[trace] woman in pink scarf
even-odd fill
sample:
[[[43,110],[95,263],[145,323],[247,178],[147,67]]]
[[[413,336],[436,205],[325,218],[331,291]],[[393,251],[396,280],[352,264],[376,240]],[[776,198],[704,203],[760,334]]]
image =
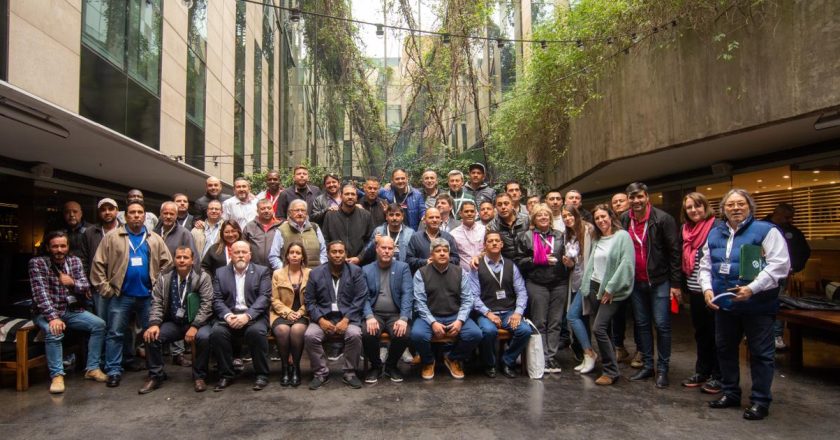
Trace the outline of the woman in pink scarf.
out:
[[[560,336],[567,298],[570,271],[561,261],[565,253],[564,237],[561,232],[552,228],[553,216],[549,207],[545,204],[536,204],[530,212],[531,228],[518,234],[515,241],[516,247],[516,262],[526,281],[526,287],[529,297],[529,311],[530,317],[542,337],[545,357],[546,373],[560,373],[561,369],[557,357],[559,351],[572,341],[562,341]]]
[[[721,392],[720,373],[715,342],[715,322],[714,313],[706,307],[698,277],[702,249],[715,222],[714,213],[703,193],[693,192],[685,196],[682,203],[681,218],[683,225],[681,229],[682,247],[682,270],[685,276],[683,291],[688,293],[697,349],[697,356],[694,375],[682,381],[682,386],[691,388],[700,387],[702,392],[714,394]]]

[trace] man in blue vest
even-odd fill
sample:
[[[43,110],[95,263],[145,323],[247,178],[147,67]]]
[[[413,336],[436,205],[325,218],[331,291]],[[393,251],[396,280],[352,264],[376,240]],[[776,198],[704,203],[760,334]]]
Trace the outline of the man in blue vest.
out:
[[[522,322],[522,318],[528,299],[524,280],[513,261],[502,257],[503,242],[499,232],[492,231],[486,233],[484,239],[484,256],[477,269],[470,272],[470,283],[475,296],[474,310],[479,314],[476,321],[483,334],[480,348],[482,359],[485,365],[485,374],[493,379],[496,375],[496,365],[495,348],[499,329],[504,329],[513,333],[513,337],[502,357],[501,373],[508,378],[515,378],[515,361],[526,347],[531,331],[529,325]]]

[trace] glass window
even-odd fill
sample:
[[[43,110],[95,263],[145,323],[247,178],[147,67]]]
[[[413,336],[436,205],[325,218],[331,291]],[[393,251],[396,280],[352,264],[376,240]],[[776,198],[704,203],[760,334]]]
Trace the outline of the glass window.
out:
[[[187,163],[203,171],[205,162],[205,135],[206,81],[207,77],[206,64],[207,8],[207,0],[194,0],[188,16],[189,28],[188,26],[187,76],[186,117],[187,123],[185,145],[185,155]]]
[[[277,30],[277,10],[267,4],[264,6],[263,23],[263,53],[268,68],[267,75],[267,79],[268,83],[267,88],[267,134],[268,138],[267,151],[267,162],[266,167],[269,169],[275,169],[274,154],[274,119],[275,115],[274,108],[274,82],[276,41],[275,34]],[[270,4],[275,4],[274,0],[270,0]]]
[[[9,18],[9,5],[8,0],[0,0],[0,80],[7,80],[8,76],[8,40]]]
[[[83,17],[82,40],[85,45],[120,68],[125,66],[125,57],[126,19],[128,0],[85,0],[83,8]]]
[[[253,122],[253,151],[252,159],[254,172],[260,171],[262,164],[262,151],[261,147],[262,137],[262,52],[258,43],[254,42],[254,93],[253,97],[254,101]]]
[[[246,42],[245,38],[246,32],[246,3],[241,0],[237,0],[236,9],[236,19],[235,76],[234,143],[234,175],[237,176],[244,173],[244,154],[245,102],[245,72]]]
[[[80,82],[80,114],[128,136],[158,150],[160,139],[160,69],[162,18],[161,11],[161,0],[84,0],[82,15],[83,19]]]
[[[131,77],[154,94],[159,96],[160,80],[160,66],[162,19],[160,0],[132,0],[130,4],[127,53],[128,63],[128,72]]]

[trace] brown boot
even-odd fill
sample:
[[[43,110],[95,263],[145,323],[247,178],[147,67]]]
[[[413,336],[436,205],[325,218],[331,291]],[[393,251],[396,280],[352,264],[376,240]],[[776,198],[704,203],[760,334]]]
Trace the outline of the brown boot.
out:
[[[59,394],[64,393],[65,389],[64,378],[62,375],[57,375],[52,378],[49,390],[50,394]]]

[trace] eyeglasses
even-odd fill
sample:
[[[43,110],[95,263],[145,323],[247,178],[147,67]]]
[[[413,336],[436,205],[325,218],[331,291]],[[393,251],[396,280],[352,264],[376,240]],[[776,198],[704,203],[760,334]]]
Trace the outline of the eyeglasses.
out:
[[[727,209],[741,208],[744,208],[748,206],[748,202],[729,202],[724,205]]]

